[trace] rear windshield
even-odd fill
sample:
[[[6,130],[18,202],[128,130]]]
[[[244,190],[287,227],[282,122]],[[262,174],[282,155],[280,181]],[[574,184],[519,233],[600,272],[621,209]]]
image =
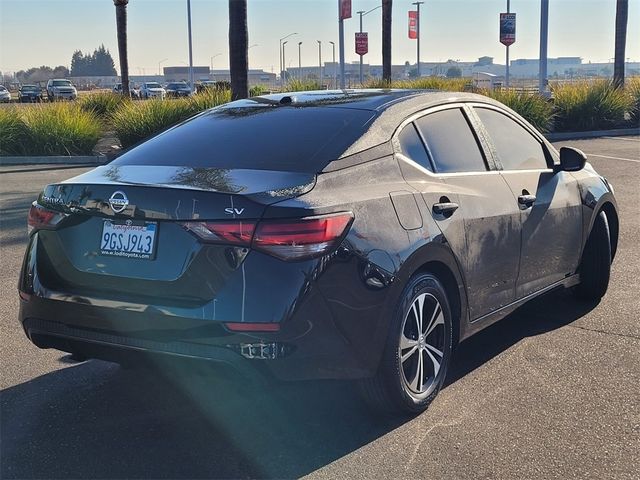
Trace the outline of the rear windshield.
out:
[[[228,106],[210,110],[144,143],[122,155],[112,163],[123,165],[158,165],[291,171],[309,173],[319,172],[332,161],[338,159],[345,150],[366,131],[368,121],[375,115],[373,111],[331,107],[306,106],[302,107],[284,106],[258,106],[252,101],[246,101],[250,106],[234,107]]]

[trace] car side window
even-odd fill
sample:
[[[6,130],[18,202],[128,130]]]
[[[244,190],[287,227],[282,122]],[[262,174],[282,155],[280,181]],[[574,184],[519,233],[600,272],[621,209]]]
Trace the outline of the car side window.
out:
[[[398,140],[403,154],[424,168],[430,171],[433,171],[427,152],[421,139],[413,123],[408,123],[402,130],[398,136]]]
[[[509,170],[544,169],[548,168],[544,149],[540,141],[522,126],[506,115],[491,109],[476,107],[475,111],[482,122],[494,145],[499,159],[504,169]]]
[[[415,121],[416,126],[426,142],[427,147],[438,173],[471,172],[487,171],[486,163],[475,136],[463,112],[459,107],[435,112],[420,118]]]

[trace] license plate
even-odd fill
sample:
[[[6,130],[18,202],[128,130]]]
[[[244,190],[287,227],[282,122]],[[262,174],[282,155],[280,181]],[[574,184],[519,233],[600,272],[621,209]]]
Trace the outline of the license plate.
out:
[[[131,222],[119,223],[108,220],[104,221],[100,246],[101,254],[103,255],[152,260],[155,254],[157,223],[153,222],[135,223]]]

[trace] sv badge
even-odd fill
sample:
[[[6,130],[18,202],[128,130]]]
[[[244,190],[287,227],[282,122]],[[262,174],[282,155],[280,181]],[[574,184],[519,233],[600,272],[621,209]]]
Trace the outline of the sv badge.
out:
[[[237,208],[229,207],[224,209],[226,214],[235,215],[241,215],[245,209],[246,208]]]

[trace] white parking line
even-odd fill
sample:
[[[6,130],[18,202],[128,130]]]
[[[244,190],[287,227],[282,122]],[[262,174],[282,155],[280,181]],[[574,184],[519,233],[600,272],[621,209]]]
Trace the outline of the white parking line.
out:
[[[586,157],[594,157],[610,159],[627,161],[636,163],[640,163],[640,159],[633,159],[617,157],[592,154],[588,153]]]
[[[601,138],[614,140],[618,140],[636,142],[640,142],[640,138],[633,138],[617,137],[606,136]]]

